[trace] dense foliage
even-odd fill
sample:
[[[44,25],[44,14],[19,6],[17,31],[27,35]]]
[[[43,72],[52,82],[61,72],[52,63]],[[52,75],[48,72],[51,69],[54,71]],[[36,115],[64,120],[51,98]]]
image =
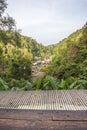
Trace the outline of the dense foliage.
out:
[[[46,75],[48,76],[44,77],[39,77],[34,84],[30,83],[28,80],[20,79],[21,80],[12,79],[7,83],[2,79],[0,77],[0,90],[13,90],[11,91],[17,90],[21,91],[22,90],[26,91],[33,90],[56,90],[71,89],[69,90],[74,89],[87,89],[87,80],[76,80],[72,77],[70,77],[64,80],[64,79],[59,80],[61,81],[57,81],[57,79],[51,76]]]
[[[59,79],[64,78],[62,79],[66,79],[66,78],[71,76],[77,79],[82,79],[87,80],[87,27],[83,28],[79,30],[78,30],[72,34],[67,38],[60,42],[61,43],[56,44],[53,50],[54,56],[52,63],[49,65],[48,69],[48,73],[53,76],[55,76]]]

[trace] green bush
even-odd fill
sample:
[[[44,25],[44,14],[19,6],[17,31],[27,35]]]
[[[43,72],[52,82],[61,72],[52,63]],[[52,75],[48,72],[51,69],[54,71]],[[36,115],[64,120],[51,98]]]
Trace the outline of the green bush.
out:
[[[28,80],[22,79],[18,80],[14,79],[10,79],[10,81],[8,83],[9,88],[12,90],[32,90],[32,85]]]
[[[72,77],[69,77],[65,79],[61,79],[60,81],[57,81],[57,79],[51,76],[47,76],[43,78],[42,77],[38,78],[35,84],[34,85],[34,90],[57,90],[72,89],[87,89],[87,81],[86,80],[82,80],[76,79]]]
[[[29,59],[21,57],[19,60],[18,58],[16,62],[14,59],[10,67],[10,71],[12,78],[17,79],[22,79],[20,78],[29,79],[31,75],[31,63]]]
[[[0,78],[0,90],[9,90],[9,88],[5,81],[4,80]]]
[[[39,77],[33,85],[33,89],[36,90],[42,90],[43,88],[43,83],[44,77],[42,76],[40,77]]]
[[[56,78],[55,78],[51,76],[46,76],[43,82],[43,89],[46,90],[50,90],[54,89],[52,90],[58,89],[58,87],[59,83],[57,82]]]

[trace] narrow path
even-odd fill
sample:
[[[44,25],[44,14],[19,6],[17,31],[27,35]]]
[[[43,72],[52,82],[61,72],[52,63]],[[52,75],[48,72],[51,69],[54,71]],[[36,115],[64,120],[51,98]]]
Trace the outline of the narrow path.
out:
[[[46,72],[39,72],[35,73],[32,77],[32,82],[35,82],[38,78],[46,75]]]
[[[38,78],[41,77],[45,76],[46,74],[46,72],[41,72],[40,70],[42,66],[43,68],[43,65],[39,64],[41,65],[37,65],[33,67],[32,72],[32,79],[31,79],[34,84]]]

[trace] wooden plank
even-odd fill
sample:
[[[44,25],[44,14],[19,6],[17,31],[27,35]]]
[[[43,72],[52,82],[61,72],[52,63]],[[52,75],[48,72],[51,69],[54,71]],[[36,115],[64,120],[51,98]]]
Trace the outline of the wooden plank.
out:
[[[30,120],[32,121],[24,120],[19,120],[5,119],[0,119],[0,128],[2,130],[1,128],[5,128],[3,129],[8,130],[7,128],[11,128],[9,130],[13,130],[11,129],[18,130],[27,130],[25,129],[30,130],[87,130],[87,123],[85,120],[84,122],[80,121],[34,121]]]
[[[55,90],[51,90],[49,91],[27,91],[29,92],[22,91],[8,92],[10,91],[6,92],[0,92],[0,108],[4,108],[21,109],[29,109],[38,110],[36,109],[41,110],[75,110],[73,111],[80,110],[87,110],[87,90],[57,90],[59,91]]]
[[[24,119],[25,120],[42,120],[40,121],[47,120],[52,120],[52,111],[47,111],[33,110],[23,110],[19,109],[21,110],[16,110],[8,109],[6,110],[5,108],[4,110],[0,110],[0,119],[9,119],[20,120]]]
[[[67,110],[69,111],[53,111],[53,120],[56,121],[61,121],[59,120],[64,121],[68,120],[77,121],[87,121],[87,111],[79,111],[81,110],[77,111],[71,111]]]
[[[14,120],[18,119],[23,120],[21,119],[28,120],[43,120],[41,121],[45,120],[49,120],[60,121],[66,121],[68,120],[73,121],[71,120],[76,121],[74,120],[81,121],[87,121],[87,111],[66,111],[64,110],[60,111],[59,109],[59,111],[43,110],[13,110],[7,109],[9,110],[0,110],[0,119],[16,119]]]

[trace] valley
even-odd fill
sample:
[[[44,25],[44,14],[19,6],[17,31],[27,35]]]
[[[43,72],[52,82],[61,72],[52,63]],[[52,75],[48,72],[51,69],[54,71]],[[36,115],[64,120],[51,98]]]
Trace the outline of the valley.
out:
[[[76,86],[77,90],[78,89],[86,88],[87,84],[87,27],[85,26],[86,27],[80,29],[73,33],[69,36],[61,41],[59,43],[48,46],[43,46],[45,45],[40,44],[35,40],[31,38],[22,35],[18,33],[17,34],[19,38],[19,40],[15,41],[16,40],[12,38],[16,35],[13,31],[9,36],[8,33],[3,31],[4,34],[7,39],[5,44],[1,37],[0,40],[0,51],[1,55],[0,62],[0,70],[1,84],[5,84],[10,87],[7,87],[2,90],[9,88],[10,89],[22,89],[27,90],[34,89],[34,90],[41,89],[68,89],[68,88],[72,83],[74,87],[70,87],[73,88]],[[51,85],[54,84],[54,87]],[[24,88],[25,85],[25,89]]]

